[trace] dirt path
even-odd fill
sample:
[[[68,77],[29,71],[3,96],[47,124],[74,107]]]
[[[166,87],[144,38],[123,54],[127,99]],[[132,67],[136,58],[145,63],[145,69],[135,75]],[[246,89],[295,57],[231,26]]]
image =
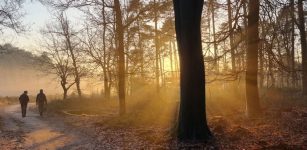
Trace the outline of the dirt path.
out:
[[[4,125],[3,129],[6,131],[10,131],[13,133],[22,133],[24,139],[22,143],[21,142],[21,147],[25,149],[68,149],[90,149],[89,138],[76,131],[70,127],[59,121],[55,118],[40,117],[38,113],[28,109],[27,113],[27,117],[23,118],[22,119],[21,114],[20,105],[12,105],[4,107],[2,114]],[[29,104],[28,108],[30,107],[34,107],[34,104]]]

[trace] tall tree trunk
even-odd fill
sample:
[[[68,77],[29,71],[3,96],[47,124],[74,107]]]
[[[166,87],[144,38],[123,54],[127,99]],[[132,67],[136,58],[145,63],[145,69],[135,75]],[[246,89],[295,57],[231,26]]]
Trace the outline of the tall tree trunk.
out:
[[[141,63],[140,61],[141,65],[140,63],[141,67],[140,65],[141,69],[141,73],[142,83],[143,83],[145,78],[144,67],[144,52],[142,44],[142,38],[140,26],[141,26],[140,21],[141,20],[137,19],[138,27],[138,36],[139,40],[138,41],[138,45],[140,52],[140,59]]]
[[[254,117],[260,115],[261,109],[260,111],[260,106],[258,90],[257,82],[258,62],[258,57],[259,37],[259,33],[258,29],[259,23],[259,0],[250,0],[248,4],[249,13],[248,14],[248,18],[247,39],[247,53],[246,68],[247,66],[246,73],[246,99],[247,115],[250,117]]]
[[[71,57],[73,65],[74,74],[75,76],[75,80],[77,91],[79,98],[82,96],[80,85],[80,77],[76,60],[75,54],[71,44],[70,37],[69,33],[70,34],[69,32],[67,31],[66,38],[68,46],[68,47]],[[67,25],[67,30],[68,30],[68,23]]]
[[[164,87],[165,83],[164,68],[164,60],[163,55],[162,57],[160,52],[159,56],[160,64],[160,72],[161,82],[161,86]]]
[[[114,0],[114,8],[116,20],[116,36],[117,44],[118,64],[118,87],[120,108],[119,112],[121,116],[122,115],[125,114],[126,110],[125,97],[125,63],[124,44],[124,32],[122,20],[122,15],[120,1],[118,0]]]
[[[248,22],[247,17],[244,17],[243,19],[244,27],[244,31],[241,32],[241,38],[245,38],[247,35]],[[246,51],[243,51],[241,59],[242,61],[242,70],[245,70],[246,66]],[[244,16],[245,16],[249,15],[247,13],[247,7],[248,3],[247,0],[243,0],[243,10]],[[248,48],[247,47],[247,40],[244,40],[244,49]]]
[[[211,133],[207,125],[206,117],[205,94],[205,74],[201,40],[201,32],[200,27],[202,10],[203,6],[203,0],[173,0],[175,13],[175,24],[178,47],[179,52],[180,64],[180,94],[181,98],[180,103],[179,122],[178,129],[178,138],[183,141],[190,140],[207,140],[211,137]]]
[[[160,49],[159,45],[158,32],[158,19],[157,4],[156,0],[154,0],[154,24],[155,40],[155,71],[156,85],[156,89],[158,93],[160,90],[160,78],[159,63],[160,63],[159,58]]]
[[[175,78],[174,77],[173,62],[173,49],[171,41],[169,41],[169,46],[168,44],[169,48],[169,52],[170,56],[169,54],[170,59],[170,63],[171,75],[171,79]]]
[[[59,19],[60,19],[61,23],[61,27],[66,41],[66,47],[71,58],[73,66],[73,68],[75,79],[76,86],[79,98],[82,96],[80,85],[80,72],[78,71],[78,67],[76,59],[77,59],[75,55],[75,51],[72,45],[71,41],[71,37],[70,28],[67,18],[66,19],[63,13],[62,13]]]
[[[288,40],[283,40],[285,46],[284,46],[286,51],[286,55],[287,67],[290,68],[291,71],[291,49],[290,49],[291,47]],[[286,77],[285,81],[286,79],[286,87],[289,88],[290,88],[290,84],[291,74],[290,72],[285,72],[286,74],[285,78]],[[291,31],[290,28],[291,30],[291,26],[289,26],[289,22],[290,22],[288,13],[285,17],[286,21],[285,30],[287,31]],[[285,35],[284,35],[286,39],[290,39],[289,34],[292,34],[290,33],[285,33]]]
[[[303,1],[305,0],[298,0],[298,11],[299,21],[300,39],[301,43],[302,61],[302,67],[303,73],[302,77],[303,85],[303,95],[307,96],[307,47],[306,38],[305,23],[304,14],[303,5]]]
[[[228,20],[229,36],[230,43],[231,53],[231,57],[232,71],[234,72],[236,71],[235,62],[235,51],[233,41],[233,36],[232,21],[232,13],[231,0],[227,0],[228,12]]]
[[[291,62],[292,78],[292,87],[295,88],[296,86],[296,80],[295,63],[295,19],[294,10],[295,12],[294,5],[294,0],[291,0],[290,3],[291,11],[290,9],[291,15]]]
[[[264,61],[265,43],[263,41],[265,41],[265,38],[266,34],[264,33],[265,29],[264,23],[262,23],[261,26],[261,41],[263,42],[259,42],[261,43],[260,46],[261,44],[259,51],[259,56],[258,54],[259,60],[259,87],[261,88],[263,87],[264,79]]]
[[[268,54],[268,62],[269,60],[268,64],[269,62],[268,68],[269,66],[268,73],[271,83],[272,87],[276,87],[274,74],[273,69],[273,63],[271,54]]]
[[[175,74],[175,78],[178,79],[179,73],[178,75],[179,69],[178,54],[175,43],[176,42],[172,41],[173,52],[174,56],[174,60]]]
[[[103,33],[102,37],[103,51],[103,62],[102,67],[103,71],[104,83],[104,96],[106,100],[110,99],[110,98],[109,81],[107,73],[106,64],[107,64],[106,59],[107,58],[106,51],[106,31],[107,27],[106,20],[105,11],[105,7],[104,4],[102,9],[103,23]]]
[[[210,5],[211,9],[210,12],[211,10],[212,24],[213,35],[214,47],[214,65],[216,66],[214,66],[217,72],[219,72],[219,68],[218,55],[217,45],[216,38],[215,23],[215,0],[210,0]]]

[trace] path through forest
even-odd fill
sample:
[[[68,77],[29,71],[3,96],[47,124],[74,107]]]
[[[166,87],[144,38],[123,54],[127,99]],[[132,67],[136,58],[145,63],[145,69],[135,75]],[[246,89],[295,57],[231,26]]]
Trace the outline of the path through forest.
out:
[[[3,130],[9,132],[13,134],[20,134],[15,136],[22,136],[21,140],[17,140],[14,142],[19,142],[21,148],[30,149],[77,149],[81,148],[80,145],[84,148],[90,148],[88,142],[89,138],[88,138],[80,133],[69,127],[60,121],[54,118],[40,117],[38,113],[33,111],[32,109],[28,109],[27,113],[27,117],[23,118],[22,119],[21,114],[20,105],[11,105],[4,107],[3,112],[1,113],[3,120]],[[30,103],[28,107],[32,107],[36,104]]]

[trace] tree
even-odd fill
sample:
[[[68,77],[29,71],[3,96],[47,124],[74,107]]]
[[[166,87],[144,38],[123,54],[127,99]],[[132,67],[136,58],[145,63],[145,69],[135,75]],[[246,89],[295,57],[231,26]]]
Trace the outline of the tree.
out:
[[[291,61],[292,77],[292,85],[294,89],[296,86],[296,72],[294,71],[295,69],[295,17],[294,13],[295,11],[294,4],[294,0],[290,0],[290,5],[291,9],[290,7],[291,23]]]
[[[235,53],[233,41],[233,31],[232,27],[233,29],[232,24],[232,13],[231,0],[227,0],[228,17],[228,25],[229,33],[229,37],[231,52],[231,59],[232,71],[234,72],[236,71],[235,64]]]
[[[303,72],[302,75],[303,91],[303,95],[307,95],[307,45],[306,38],[305,23],[304,14],[303,5],[303,1],[305,0],[298,0],[298,11],[299,21],[298,26],[300,33],[301,50],[302,56],[302,68]]]
[[[85,70],[81,67],[80,63],[80,57],[78,57],[76,37],[77,33],[71,28],[67,19],[62,12],[57,16],[56,21],[49,24],[42,30],[42,34],[44,38],[44,42],[43,44],[44,50],[40,58],[41,68],[40,68],[43,72],[56,75],[59,79],[63,90],[63,99],[67,99],[68,90],[76,83],[76,87],[79,97],[81,92],[80,83],[80,78],[85,77]]]
[[[24,0],[2,0],[0,3],[0,31],[2,31],[4,27],[5,28],[13,29],[14,31],[19,32],[24,30],[24,28],[21,22],[21,18],[22,18],[24,14],[20,11],[22,7],[22,2],[23,4]]]
[[[85,71],[84,67],[81,66],[81,59],[80,54],[78,48],[79,43],[80,43],[77,38],[77,34],[70,25],[68,20],[64,15],[62,11],[57,17],[55,22],[52,22],[52,25],[48,25],[45,27],[47,28],[42,31],[44,35],[48,35],[52,38],[50,38],[51,42],[46,46],[44,47],[52,47],[46,49],[50,49],[54,54],[56,51],[62,52],[57,54],[58,55],[67,59],[71,62],[70,68],[73,72],[74,84],[76,84],[76,87],[79,97],[81,97],[80,79],[85,76]],[[61,65],[68,65],[62,62],[61,62]]]
[[[209,6],[211,14],[212,20],[212,29],[213,33],[212,31],[213,36],[214,54],[214,65],[216,72],[219,72],[219,68],[218,55],[218,47],[216,39],[216,34],[215,19],[215,11],[216,7],[215,5],[216,1],[214,0],[209,0]]]
[[[74,72],[76,87],[78,95],[80,98],[82,95],[81,91],[80,82],[81,74],[80,67],[77,63],[76,48],[76,44],[73,44],[72,41],[72,37],[75,36],[75,32],[74,34],[70,26],[69,22],[66,17],[65,17],[63,13],[61,13],[58,18],[60,25],[60,30],[61,28],[60,34],[64,37],[66,50],[68,50],[70,57],[71,58]]]
[[[65,57],[65,53],[64,56],[62,51],[58,49],[58,44],[57,46],[54,38],[53,40],[53,45],[49,45],[49,46],[45,48],[45,50],[39,58],[38,56],[38,60],[40,63],[39,70],[47,74],[48,75],[54,75],[59,79],[63,92],[63,100],[67,99],[67,95],[70,88],[75,84],[75,80],[71,80],[73,77],[73,71],[69,58]]]
[[[155,72],[156,84],[157,92],[159,92],[160,86],[160,77],[159,72],[161,65],[159,68],[159,60],[160,50],[160,46],[158,34],[158,15],[157,4],[156,0],[154,0],[154,5],[153,3],[154,11],[153,9],[154,13],[154,27],[155,39],[154,37],[155,45]]]
[[[257,77],[258,71],[258,61],[259,29],[258,30],[259,22],[259,7],[260,5],[259,0],[252,0],[248,2],[248,18],[247,37],[247,41],[246,68],[246,100],[247,114],[249,117],[253,117],[259,115],[261,110],[260,109],[259,97],[258,90],[258,81]]]
[[[120,2],[119,0],[114,0],[114,10],[115,14],[116,34],[117,52],[118,60],[118,90],[119,94],[120,110],[120,115],[126,114],[125,113],[126,111],[125,106],[126,108],[125,99],[125,90],[126,92],[125,83],[125,61],[124,42],[124,29],[122,19],[122,14]]]
[[[99,72],[99,76],[103,76],[103,83],[104,87],[102,92],[103,92],[105,100],[106,99],[110,99],[111,93],[111,86],[110,65],[110,61],[109,56],[111,52],[110,51],[114,50],[111,48],[107,49],[107,45],[111,45],[110,42],[107,42],[109,37],[110,38],[113,34],[108,33],[108,25],[110,25],[110,15],[106,15],[108,14],[105,4],[94,6],[97,7],[96,11],[92,12],[89,8],[85,13],[87,14],[87,19],[91,21],[84,27],[86,32],[84,36],[88,38],[79,39],[85,44],[86,48],[84,48],[84,52],[88,57],[89,55],[90,64],[94,64],[95,67],[100,67],[98,68],[102,69],[102,73]],[[95,73],[97,74],[98,73],[95,69]],[[98,17],[96,19],[96,16],[100,16]]]
[[[203,0],[184,1],[180,0],[174,0],[175,22],[176,33],[179,53],[180,61],[180,87],[181,89],[180,94],[181,98],[180,103],[179,122],[178,129],[178,138],[183,141],[188,140],[207,140],[211,138],[211,133],[207,125],[206,117],[205,94],[205,80],[204,63],[202,51],[201,38],[201,33],[200,29],[201,17],[203,6]]]

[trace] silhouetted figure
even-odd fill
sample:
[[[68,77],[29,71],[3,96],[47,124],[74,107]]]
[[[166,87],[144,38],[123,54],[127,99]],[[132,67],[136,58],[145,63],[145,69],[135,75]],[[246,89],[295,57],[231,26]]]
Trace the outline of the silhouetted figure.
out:
[[[43,112],[45,111],[45,106],[47,103],[46,95],[43,93],[43,89],[42,88],[36,98],[36,104],[38,107],[38,111],[39,109],[40,116],[43,116]]]
[[[19,97],[19,99],[21,106],[22,113],[22,117],[26,117],[27,103],[28,105],[29,99],[29,98],[27,94],[27,91],[23,91],[25,92]]]

